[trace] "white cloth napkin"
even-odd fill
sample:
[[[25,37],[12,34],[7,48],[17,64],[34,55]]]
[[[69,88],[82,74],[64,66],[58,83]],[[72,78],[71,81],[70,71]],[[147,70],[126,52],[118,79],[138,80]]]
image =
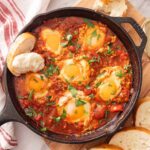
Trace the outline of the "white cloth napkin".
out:
[[[17,34],[22,28],[25,24],[29,22],[34,16],[40,13],[46,12],[47,9],[50,2],[50,0],[4,0],[0,0],[0,77],[1,77],[3,69],[9,48],[14,39]],[[15,138],[14,133],[13,123],[7,123],[0,127],[0,150],[9,149],[10,149],[17,145],[17,142]],[[0,83],[0,111],[2,110],[5,103],[5,96]]]

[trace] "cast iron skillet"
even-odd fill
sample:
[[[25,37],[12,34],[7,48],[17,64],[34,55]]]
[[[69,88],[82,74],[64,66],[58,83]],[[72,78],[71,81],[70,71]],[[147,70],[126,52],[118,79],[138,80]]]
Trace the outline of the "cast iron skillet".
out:
[[[140,93],[142,77],[142,69],[141,60],[142,54],[146,44],[147,39],[143,31],[139,25],[131,18],[127,17],[123,18],[119,17],[110,17],[105,15],[101,13],[98,13],[92,10],[83,8],[61,8],[63,9],[58,9],[47,13],[36,16],[30,23],[25,26],[21,33],[28,31],[30,32],[37,27],[42,24],[43,21],[57,17],[64,17],[75,16],[87,18],[98,21],[100,21],[108,26],[120,39],[124,44],[129,54],[129,55],[133,69],[133,85],[132,85],[134,90],[132,95],[128,103],[127,103],[123,112],[118,114],[115,118],[104,126],[93,131],[82,135],[81,136],[67,135],[58,134],[53,132],[47,131],[43,133],[37,126],[36,123],[26,116],[24,112],[20,106],[17,100],[14,88],[13,79],[14,76],[11,74],[6,66],[4,70],[3,79],[3,85],[6,95],[6,103],[4,108],[0,116],[0,126],[6,122],[12,121],[16,121],[22,123],[31,129],[31,130],[40,135],[51,140],[64,143],[82,143],[94,140],[106,136],[111,135],[117,131],[117,130],[123,126],[123,124],[128,117],[132,110]],[[128,34],[121,25],[121,23],[129,23],[136,31],[140,37],[142,42],[141,42],[140,46],[136,46],[133,41]]]

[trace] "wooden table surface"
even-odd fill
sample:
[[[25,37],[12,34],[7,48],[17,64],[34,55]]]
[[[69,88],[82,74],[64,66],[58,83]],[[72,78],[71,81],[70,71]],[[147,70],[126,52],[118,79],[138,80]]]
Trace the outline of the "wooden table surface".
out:
[[[36,150],[49,150],[48,146],[45,144],[39,136],[35,134],[25,127],[23,128],[26,128],[26,131],[29,132],[28,134],[20,136],[19,141],[21,147],[22,143],[22,139],[21,141],[22,137],[23,139],[27,139],[28,141],[29,136],[32,136],[33,138],[32,144],[34,148],[32,149],[36,148]],[[149,14],[150,6],[150,0],[129,0],[141,13],[143,16],[148,17],[150,18],[150,12]],[[57,8],[71,6],[76,2],[79,0],[51,0],[50,4],[48,8],[48,10],[56,9]],[[23,129],[19,129],[16,127],[18,132],[22,130]],[[38,147],[37,147],[35,142],[39,143],[38,144]],[[144,74],[146,75],[147,73],[145,70]],[[14,150],[18,150],[16,147]],[[149,67],[146,68],[149,70]],[[75,150],[77,149],[74,146]],[[30,149],[25,149],[28,150],[32,150]],[[144,64],[142,65],[146,65],[148,64]],[[56,148],[57,147],[53,148],[56,149]],[[36,140],[34,140],[35,139],[36,137]],[[20,132],[19,134],[21,134]],[[68,150],[67,148],[66,150]]]

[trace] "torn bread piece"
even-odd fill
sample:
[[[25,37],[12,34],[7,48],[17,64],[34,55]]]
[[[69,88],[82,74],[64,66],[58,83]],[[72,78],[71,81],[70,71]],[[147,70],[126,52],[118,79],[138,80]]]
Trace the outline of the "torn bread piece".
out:
[[[110,144],[102,144],[102,145],[88,149],[91,150],[123,150],[123,149],[117,146]]]
[[[13,61],[12,64],[13,69],[14,69],[18,76],[24,73],[31,72],[29,71],[33,72],[37,72],[44,68],[45,64],[44,65],[44,60],[41,55],[34,52],[30,52],[32,53],[27,53],[21,54],[16,56]]]
[[[19,35],[11,46],[10,50],[7,56],[7,66],[10,71],[11,71],[11,73],[17,76],[18,76],[17,72],[15,70],[12,66],[12,64],[14,57],[18,55],[23,53],[27,53],[31,51],[34,47],[36,40],[35,36],[28,32],[24,33],[23,33]]]
[[[125,12],[126,14],[127,6],[125,0],[96,0],[93,6],[93,9],[97,11],[100,11],[106,14],[111,16],[118,17],[124,16]]]
[[[147,97],[143,98],[143,99],[139,101],[136,112],[135,119],[135,126],[139,127],[143,127],[150,130],[150,97]]]
[[[150,131],[144,128],[140,127],[136,127],[134,128],[128,128],[121,131],[115,134],[111,139],[109,143],[112,144],[116,145],[124,149],[125,150],[149,150],[150,148]]]

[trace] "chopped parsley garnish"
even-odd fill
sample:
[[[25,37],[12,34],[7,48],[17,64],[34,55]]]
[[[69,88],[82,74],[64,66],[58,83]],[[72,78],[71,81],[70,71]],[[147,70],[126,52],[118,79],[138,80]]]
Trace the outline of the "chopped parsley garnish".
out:
[[[91,37],[96,37],[97,35],[97,31],[95,30],[91,33]]]
[[[56,122],[60,122],[61,118],[60,115],[59,117],[55,117],[54,119]]]
[[[48,106],[52,106],[56,104],[56,102],[54,101],[50,101],[52,102],[47,102],[46,105]]]
[[[30,106],[29,108],[25,108],[25,112],[27,116],[32,117],[36,116],[37,114],[35,110]]]
[[[66,118],[66,116],[67,114],[65,109],[63,109],[63,113],[60,115],[62,116],[54,117],[54,119],[56,122],[60,122],[60,120]]]
[[[93,29],[94,25],[92,22],[90,22],[92,21],[86,18],[83,19],[83,20],[87,25],[88,27],[92,27]]]
[[[85,85],[86,89],[91,89],[90,85],[86,85],[86,87]]]
[[[101,84],[101,82],[97,82],[99,83],[96,83],[95,87],[98,88]]]
[[[59,44],[62,45],[60,46],[64,48],[67,47],[68,43],[69,42],[63,42]]]
[[[86,104],[86,102],[80,99],[79,99],[77,100],[76,101],[76,106],[80,106]]]
[[[32,100],[34,92],[34,90],[31,90],[30,93],[29,91],[28,100]]]
[[[127,64],[129,65],[125,65],[124,68],[127,72],[128,73],[132,74],[131,64]]]
[[[24,96],[18,95],[17,98],[20,99],[26,99],[27,97],[28,96]]]
[[[110,55],[114,53],[115,52],[111,50],[110,46],[108,46],[107,54]]]
[[[48,130],[46,129],[48,128],[44,127],[39,130],[42,132],[44,132]]]
[[[73,97],[76,97],[77,93],[77,89],[70,85],[68,85],[68,89],[71,93]]]
[[[100,56],[98,56],[98,58],[93,57],[93,58],[88,61],[89,64],[96,62],[100,62]]]
[[[110,111],[108,110],[106,110],[105,113],[105,119],[107,119],[109,115]]]
[[[35,77],[33,80],[34,80],[37,84],[38,80],[35,79]]]
[[[43,80],[44,80],[44,78],[41,74],[40,76],[40,79]]]
[[[119,72],[118,70],[115,74],[117,77],[122,78],[124,74],[123,73],[121,70]]]
[[[69,51],[69,57],[72,58],[73,58],[73,53]]]
[[[47,100],[50,100],[52,97],[53,96],[47,96]]]
[[[76,29],[74,32],[74,35],[77,35],[78,33],[78,31]]]
[[[90,94],[89,96],[90,98],[94,98],[95,97],[94,94]]]
[[[97,40],[99,40],[100,36],[100,34],[97,35]]]
[[[54,66],[52,63],[44,73],[46,77],[49,77],[56,73],[59,74],[59,70],[58,66]]]

